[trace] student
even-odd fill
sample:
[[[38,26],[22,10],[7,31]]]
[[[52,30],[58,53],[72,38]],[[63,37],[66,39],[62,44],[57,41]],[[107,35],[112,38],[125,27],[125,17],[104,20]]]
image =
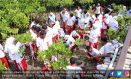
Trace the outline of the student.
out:
[[[2,65],[3,63],[6,67],[6,69],[9,69],[9,64],[8,60],[5,55],[3,46],[0,44],[0,60],[2,61]]]
[[[8,37],[10,38],[7,38],[5,46],[5,51],[8,53],[10,58],[14,63],[16,70],[25,70],[23,71],[27,70],[27,64],[25,60],[26,59],[23,59],[19,53],[20,52],[19,49],[22,44],[16,41],[17,40],[13,37]]]
[[[67,76],[66,74],[66,79],[80,79],[80,73],[82,72],[82,68],[81,67],[77,65],[77,61],[78,59],[74,57],[70,58],[70,64],[71,65],[67,66],[66,70]]]
[[[37,34],[36,29],[37,28],[36,25],[33,25],[30,30],[31,36],[33,41],[34,40],[37,38]]]
[[[35,31],[37,35],[38,38],[40,35],[40,31],[43,30],[39,27],[37,27],[36,26]]]
[[[66,34],[71,35],[69,34],[73,31],[73,27],[75,23],[76,19],[73,15],[73,13],[70,13],[70,16],[66,22],[66,29],[65,27],[66,31]]]
[[[101,35],[102,36],[106,35],[108,31],[108,24],[110,19],[109,18],[109,13],[110,11],[109,10],[105,8],[104,13],[104,15],[102,17],[102,22]]]
[[[114,48],[112,44],[113,43],[108,42],[108,40],[107,36],[102,36],[101,39],[102,46],[99,51],[100,53],[101,54],[97,57],[102,58],[104,58],[103,64],[98,64],[97,66],[97,70],[98,68],[101,69],[100,67],[105,66],[103,67],[107,68],[111,60],[111,56],[113,52]]]
[[[59,36],[60,38],[64,38],[65,34],[64,30],[62,29],[64,28],[59,28],[61,29],[58,29]]]
[[[72,48],[75,44],[75,40],[72,36],[68,35],[65,35],[64,39],[66,42],[66,46],[70,48]]]
[[[57,42],[57,41],[59,38],[59,34],[58,29],[59,31],[60,27],[59,21],[56,21],[56,22],[52,29],[53,29],[53,42]]]
[[[95,15],[96,19],[101,13],[102,15],[102,6],[101,8],[100,4],[99,2],[96,6],[94,12],[95,10]]]
[[[37,47],[40,51],[43,51],[48,49],[47,39],[45,39],[46,33],[45,31],[40,31],[40,36],[36,39],[36,43]]]
[[[62,27],[64,30],[65,32],[65,28],[66,22],[70,15],[66,8],[64,8],[64,9],[60,14],[61,19],[62,23],[61,21]]]
[[[44,39],[47,39],[47,42],[49,46],[53,44],[53,36],[54,30],[50,27],[46,25],[44,25],[43,24],[42,29],[45,31],[46,35]]]
[[[99,23],[98,22],[94,24],[93,23],[93,27],[90,32],[89,38],[90,46],[96,48],[97,50],[98,46],[98,40],[100,36],[100,32]]]
[[[49,16],[48,17],[48,22],[51,28],[52,27],[55,25],[56,20],[56,16],[51,12]]]
[[[79,5],[75,11],[76,15],[76,18],[81,18],[82,14],[81,16],[82,12],[82,10]]]
[[[76,39],[80,39],[80,35],[74,30],[73,30],[70,35],[71,36],[76,40]]]

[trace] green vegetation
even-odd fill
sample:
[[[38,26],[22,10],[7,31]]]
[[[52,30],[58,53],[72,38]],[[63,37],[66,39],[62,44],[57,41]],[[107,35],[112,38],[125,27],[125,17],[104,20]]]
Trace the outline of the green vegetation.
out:
[[[0,60],[0,73],[2,73],[5,69],[5,64],[4,66]]]
[[[59,42],[55,43],[48,48],[48,50],[44,51],[39,51],[38,54],[38,59],[37,57],[38,61],[44,62],[45,61],[50,61],[52,57],[53,56],[57,57],[58,60],[53,62],[51,60],[50,64],[52,65],[53,69],[64,69],[68,64],[67,59],[71,57],[72,55],[72,53],[69,48],[66,48],[62,41],[57,41]]]

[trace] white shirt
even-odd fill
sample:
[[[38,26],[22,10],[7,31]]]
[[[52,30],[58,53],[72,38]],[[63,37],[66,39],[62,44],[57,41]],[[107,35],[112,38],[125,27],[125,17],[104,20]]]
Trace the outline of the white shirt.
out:
[[[61,14],[62,19],[65,23],[69,17],[69,14],[66,10],[64,14],[61,13]]]
[[[73,26],[73,25],[76,20],[77,19],[73,16],[74,17],[69,17],[66,23],[68,26]]]
[[[49,17],[49,24],[55,24],[56,20],[56,19],[55,15],[51,15],[53,16],[49,15],[48,19]]]
[[[78,9],[80,10],[76,9],[75,12],[76,12],[76,16],[80,18],[81,18],[82,14],[81,16],[82,10],[83,9]]]
[[[47,39],[41,39],[39,36],[36,40],[36,44],[39,49],[39,50],[43,51],[48,49],[47,43]]]
[[[1,58],[5,57],[5,53],[3,51],[3,47],[0,43],[0,58]]]
[[[32,39],[36,39],[37,38],[37,34],[35,34],[30,28],[30,31]]]
[[[52,29],[54,29],[52,31],[53,33],[53,37],[57,35],[58,35],[58,31],[60,28],[60,26],[59,21],[56,21],[56,22]]]
[[[93,48],[92,47],[92,51],[90,53],[92,56],[96,56],[100,54],[100,53],[97,49]]]
[[[22,59],[20,54],[19,53],[19,47],[16,45],[9,45],[7,52],[9,53],[9,56],[11,60],[16,60],[17,63],[21,63]]]
[[[103,56],[103,54],[114,53],[113,50],[114,52],[114,48],[112,44],[113,43],[106,43],[105,45],[101,47],[99,51],[101,55],[102,54]],[[110,62],[110,57],[105,57],[104,62],[104,63],[109,62]]]
[[[98,42],[98,38],[100,35],[100,29],[98,27],[97,29],[93,29],[90,31],[89,40],[91,43],[97,43]]]
[[[78,24],[81,29],[84,29],[85,27],[85,19],[83,18],[79,18],[78,20]]]
[[[64,37],[65,36],[65,32],[64,32],[63,28],[60,28],[58,31],[60,37]]]
[[[100,14],[101,12],[100,13],[101,6],[96,6],[95,14]]]

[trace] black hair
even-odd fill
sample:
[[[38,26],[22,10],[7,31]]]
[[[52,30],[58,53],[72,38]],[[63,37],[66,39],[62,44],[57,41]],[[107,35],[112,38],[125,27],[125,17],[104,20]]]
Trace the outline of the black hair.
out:
[[[104,14],[106,14],[110,13],[110,10],[107,8],[104,9]]]
[[[70,13],[70,16],[73,17],[73,13]]]
[[[41,30],[40,33],[40,35],[45,35],[47,33],[43,30]]]
[[[42,29],[46,30],[47,28],[47,24],[43,24],[45,25],[42,25]]]
[[[70,64],[76,64],[77,58],[73,57],[71,58],[70,59]]]
[[[101,41],[106,42],[108,41],[108,37],[106,36],[102,36],[101,39]]]
[[[37,26],[35,25],[34,25],[30,28],[34,30],[35,30]]]
[[[37,24],[41,22],[39,20],[35,20],[36,25]]]
[[[87,12],[87,10],[84,10],[84,14],[88,13]]]
[[[82,63],[82,61],[81,60],[77,60],[76,63],[77,65],[81,65]]]
[[[40,27],[36,27],[35,30],[38,34],[41,30],[41,28]]]

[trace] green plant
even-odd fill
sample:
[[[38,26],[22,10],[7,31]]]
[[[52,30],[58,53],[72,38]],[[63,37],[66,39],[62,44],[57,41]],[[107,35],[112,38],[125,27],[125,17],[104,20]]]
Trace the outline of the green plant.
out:
[[[52,65],[54,70],[64,70],[68,64],[68,61],[65,59],[60,59],[57,61],[50,64]]]
[[[83,45],[83,39],[77,39],[75,43],[77,46]]]
[[[125,38],[127,34],[128,30],[127,25],[128,27],[131,21],[131,17],[123,16],[123,18],[119,17],[118,16],[117,20],[119,24],[119,27],[117,31],[115,31],[110,28],[108,31],[108,35],[114,39],[117,39],[119,42],[124,43]]]
[[[0,73],[3,73],[5,69],[5,64],[4,66],[0,60]]]
[[[28,31],[27,33],[16,35],[15,36],[16,40],[22,42],[22,43],[26,43],[31,42],[32,38],[31,39],[31,35]]]
[[[51,45],[48,49],[48,50],[43,51],[39,51],[38,54],[37,60],[43,62],[46,60],[50,61],[50,65],[51,64],[53,68],[57,69],[61,69],[65,68],[66,65],[67,67],[67,59],[71,57],[72,55],[72,53],[70,49],[65,47],[65,44],[61,41],[59,41]],[[51,60],[52,56],[58,57],[57,58],[58,60],[57,61],[53,61],[53,63]]]

